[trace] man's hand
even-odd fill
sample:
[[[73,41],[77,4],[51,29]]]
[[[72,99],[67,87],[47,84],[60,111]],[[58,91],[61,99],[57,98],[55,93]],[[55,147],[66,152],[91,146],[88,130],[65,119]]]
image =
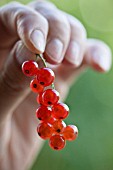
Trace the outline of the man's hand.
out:
[[[62,101],[64,100],[72,83],[79,74],[87,67],[91,67],[95,70],[101,72],[109,71],[111,64],[111,52],[108,46],[104,42],[93,39],[87,39],[86,31],[82,24],[76,18],[57,9],[55,5],[45,2],[34,2],[27,6],[14,2],[5,6],[0,9],[0,80],[0,153],[0,170],[25,170],[31,165],[36,155],[40,150],[43,143],[36,133],[37,121],[35,117],[35,111],[38,106],[36,102],[36,95],[30,92],[29,85],[30,79],[24,76],[21,70],[21,64],[26,60],[35,59],[35,53],[43,53],[50,67],[55,71],[56,77],[55,85],[57,90],[60,92]]]

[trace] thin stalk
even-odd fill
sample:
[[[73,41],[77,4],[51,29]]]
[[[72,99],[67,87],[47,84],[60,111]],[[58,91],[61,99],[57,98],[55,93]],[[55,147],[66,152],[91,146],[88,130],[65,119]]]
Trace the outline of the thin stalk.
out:
[[[46,61],[41,54],[36,54],[36,58],[38,58],[39,57],[42,61],[44,65],[44,67],[47,67]]]

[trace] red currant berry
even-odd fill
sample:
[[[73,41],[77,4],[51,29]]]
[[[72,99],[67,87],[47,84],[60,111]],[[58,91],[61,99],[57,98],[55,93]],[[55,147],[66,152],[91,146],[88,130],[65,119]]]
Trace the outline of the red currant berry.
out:
[[[58,135],[54,135],[50,137],[50,139],[49,144],[52,149],[56,150],[60,150],[64,148],[65,146],[65,140],[63,136]]]
[[[42,101],[45,106],[53,105],[58,102],[59,98],[59,94],[56,90],[52,89],[49,89],[45,90],[42,94]]]
[[[43,105],[39,107],[36,111],[36,117],[40,120],[41,120],[45,121],[49,119],[51,115],[51,108],[49,108],[45,106],[43,106]]]
[[[53,132],[52,124],[51,126],[49,123],[43,122],[39,124],[37,128],[37,132],[39,136],[43,139],[47,139],[50,138]]]
[[[66,126],[66,128],[64,130],[63,135],[65,139],[71,141],[76,139],[78,135],[78,128],[74,125],[70,125]]]
[[[57,120],[51,116],[49,117],[44,120],[41,121],[44,122],[51,124],[53,127],[53,123]]]
[[[37,97],[37,103],[43,105],[42,96],[42,91]]]
[[[62,133],[64,129],[66,126],[65,122],[61,120],[56,120],[53,124],[53,128],[55,133],[58,134]]]
[[[37,79],[40,84],[44,86],[48,86],[51,85],[54,80],[55,76],[53,71],[49,68],[41,68],[38,73],[37,75]]]
[[[22,65],[22,69],[23,73],[27,76],[33,76],[37,74],[38,70],[38,65],[35,61],[29,60],[30,61],[25,61]]]
[[[53,125],[53,123],[57,120],[51,116],[52,117],[50,117],[46,120],[49,124]]]
[[[52,113],[53,117],[55,117],[57,119],[64,119],[68,116],[69,112],[69,109],[67,105],[63,103],[56,103],[58,104],[54,104],[52,108]]]
[[[33,79],[30,84],[30,87],[32,91],[36,93],[40,93],[44,90],[44,86],[42,86],[42,85],[38,83],[37,79]]]

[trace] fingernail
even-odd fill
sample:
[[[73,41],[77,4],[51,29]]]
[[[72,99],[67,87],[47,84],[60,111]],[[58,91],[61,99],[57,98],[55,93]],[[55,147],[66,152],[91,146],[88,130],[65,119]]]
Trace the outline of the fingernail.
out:
[[[95,50],[94,52],[93,50],[92,57],[93,64],[94,62],[97,66],[98,64],[98,68],[99,66],[102,70],[103,71],[109,71],[111,67],[112,61],[112,59],[110,51],[105,51],[104,49],[104,52],[100,50],[99,52],[99,50]]]
[[[67,61],[77,66],[79,66],[80,65],[82,61],[82,57],[80,53],[80,48],[79,44],[75,41],[71,41],[67,50],[66,55],[65,57]]]
[[[63,59],[63,54],[62,56],[63,48],[63,44],[60,40],[56,38],[56,39],[51,40],[48,44],[46,50],[47,55],[51,58],[50,59],[58,63],[60,63]]]
[[[43,33],[39,30],[35,30],[31,33],[30,38],[30,39],[35,48],[42,53],[44,52],[45,48],[45,41]]]

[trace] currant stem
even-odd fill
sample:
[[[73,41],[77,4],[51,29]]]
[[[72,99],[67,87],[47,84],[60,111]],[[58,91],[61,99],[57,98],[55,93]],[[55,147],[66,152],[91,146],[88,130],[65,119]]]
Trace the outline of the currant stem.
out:
[[[52,89],[55,89],[55,86],[53,82],[51,85]]]
[[[41,54],[36,54],[36,60],[38,60],[38,57],[41,59],[44,65],[44,67],[47,67],[47,65],[46,61]],[[52,89],[55,89],[55,86],[53,82],[51,85]]]
[[[46,61],[41,54],[36,54],[36,58],[38,58],[39,57],[42,61],[45,67],[47,67]]]

